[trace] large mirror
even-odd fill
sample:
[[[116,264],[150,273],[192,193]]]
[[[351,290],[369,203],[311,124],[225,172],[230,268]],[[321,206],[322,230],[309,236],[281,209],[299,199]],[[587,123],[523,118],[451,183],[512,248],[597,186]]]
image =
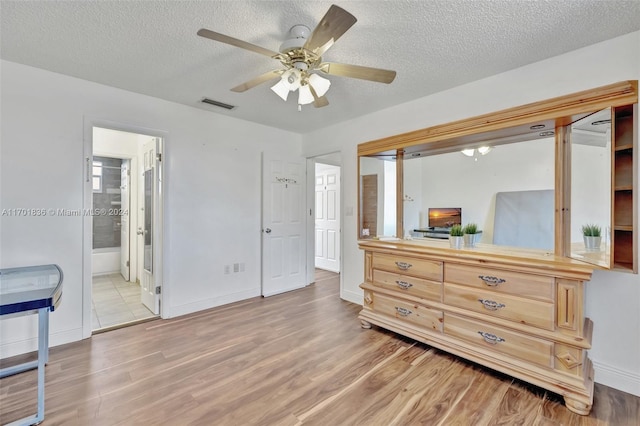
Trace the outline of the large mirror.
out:
[[[571,164],[570,257],[605,267],[610,267],[611,249],[611,109],[607,108],[586,117],[571,124],[570,140],[571,144]]]
[[[455,223],[476,223],[482,232],[480,243],[554,251],[554,226],[555,140],[552,135],[537,138],[501,145],[488,139],[482,147],[435,155],[406,157],[404,163],[404,230],[414,238],[448,238],[448,227]],[[447,221],[440,220],[444,213],[447,217]]]
[[[465,145],[465,139],[455,141],[455,148],[433,149],[429,146],[415,146],[405,149],[402,168],[403,194],[396,194],[396,156],[388,152],[360,157],[360,239],[394,237],[431,240],[447,239],[450,225],[476,223],[482,232],[480,243],[543,250],[553,253],[555,246],[555,175],[556,153],[554,121],[529,124],[472,136]],[[570,257],[609,267],[610,241],[611,110],[607,109],[581,119],[571,124],[571,208]],[[590,224],[601,231],[600,245],[586,247],[582,228]],[[396,200],[402,200],[403,236],[398,236],[396,230]]]
[[[418,244],[436,248],[446,247],[436,240],[447,240],[452,224],[476,224],[481,233],[478,246],[482,249],[502,251],[494,246],[511,247],[576,259],[606,268],[637,273],[637,205],[636,201],[638,113],[636,81],[615,84],[479,116],[434,126],[359,144],[358,149],[360,177],[359,238],[396,238],[418,240]]]

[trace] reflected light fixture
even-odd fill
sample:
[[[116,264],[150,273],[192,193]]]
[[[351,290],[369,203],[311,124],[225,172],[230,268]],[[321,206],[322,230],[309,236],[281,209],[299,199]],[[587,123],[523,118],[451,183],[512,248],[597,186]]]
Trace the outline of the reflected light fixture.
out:
[[[461,153],[466,156],[470,157],[474,157],[477,150],[477,153],[483,156],[489,153],[493,148],[490,146],[481,146],[476,149],[470,148],[461,150]],[[477,161],[477,157],[475,160]]]
[[[492,147],[488,146],[482,146],[477,149],[478,151],[481,155],[485,155],[491,151],[492,149]]]
[[[477,148],[477,152],[481,155],[485,155],[491,151],[493,147],[487,146],[482,146],[478,148]],[[472,149],[464,149],[460,152],[466,156],[471,157],[472,157],[476,151],[476,149],[470,148]]]

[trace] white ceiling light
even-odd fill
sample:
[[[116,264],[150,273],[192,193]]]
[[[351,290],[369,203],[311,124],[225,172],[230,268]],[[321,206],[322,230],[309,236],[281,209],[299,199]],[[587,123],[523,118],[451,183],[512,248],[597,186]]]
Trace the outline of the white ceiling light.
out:
[[[301,86],[302,73],[303,72],[296,68],[291,68],[282,74],[281,79],[275,85],[270,88],[285,101],[287,100],[289,92],[297,90]]]
[[[318,97],[324,96],[328,90],[331,84],[331,81],[316,74],[311,74],[308,80],[310,85],[313,87]]]
[[[275,85],[271,87],[272,92],[273,91],[285,101],[287,100],[288,96],[290,90],[288,85],[285,81],[284,79],[280,79]]]
[[[478,151],[481,155],[485,155],[491,151],[492,149],[492,147],[488,146],[482,146],[484,147],[480,147],[477,149]]]
[[[484,146],[477,148],[477,152],[477,153],[484,156],[485,155],[489,153],[493,148],[489,146]],[[462,154],[469,157],[473,157],[476,151],[476,149],[470,148],[472,149],[465,149],[461,151]]]
[[[312,88],[318,98],[326,94],[331,84],[331,81],[316,74],[311,74],[302,69],[292,68],[283,73],[282,77],[271,89],[286,102],[289,92],[299,90],[298,105],[305,105],[313,103],[315,99],[311,90]]]
[[[310,84],[305,84],[300,87],[299,91],[299,95],[298,104],[300,105],[304,105],[312,103],[314,100],[314,98],[311,92],[310,88]]]

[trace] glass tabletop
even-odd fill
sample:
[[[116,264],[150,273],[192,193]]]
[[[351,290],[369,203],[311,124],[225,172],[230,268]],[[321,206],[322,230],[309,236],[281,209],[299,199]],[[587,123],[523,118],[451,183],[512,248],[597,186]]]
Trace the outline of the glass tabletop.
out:
[[[63,273],[59,266],[51,264],[52,265],[43,265],[23,267],[0,269],[0,315],[22,312],[48,307],[52,311],[58,306],[62,292]]]

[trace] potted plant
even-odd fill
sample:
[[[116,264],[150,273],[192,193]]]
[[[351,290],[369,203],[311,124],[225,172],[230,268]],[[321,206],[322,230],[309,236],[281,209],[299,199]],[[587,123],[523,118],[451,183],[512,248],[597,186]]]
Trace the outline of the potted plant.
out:
[[[476,244],[480,239],[482,231],[478,230],[478,225],[474,223],[470,223],[466,225],[462,228],[463,233],[464,245],[467,247],[475,247]]]
[[[458,224],[451,226],[449,237],[450,247],[458,249],[462,248],[463,242],[463,233],[462,226]]]
[[[587,251],[595,251],[600,250],[601,236],[601,227],[595,224],[586,224],[582,226],[582,230],[585,247]]]

